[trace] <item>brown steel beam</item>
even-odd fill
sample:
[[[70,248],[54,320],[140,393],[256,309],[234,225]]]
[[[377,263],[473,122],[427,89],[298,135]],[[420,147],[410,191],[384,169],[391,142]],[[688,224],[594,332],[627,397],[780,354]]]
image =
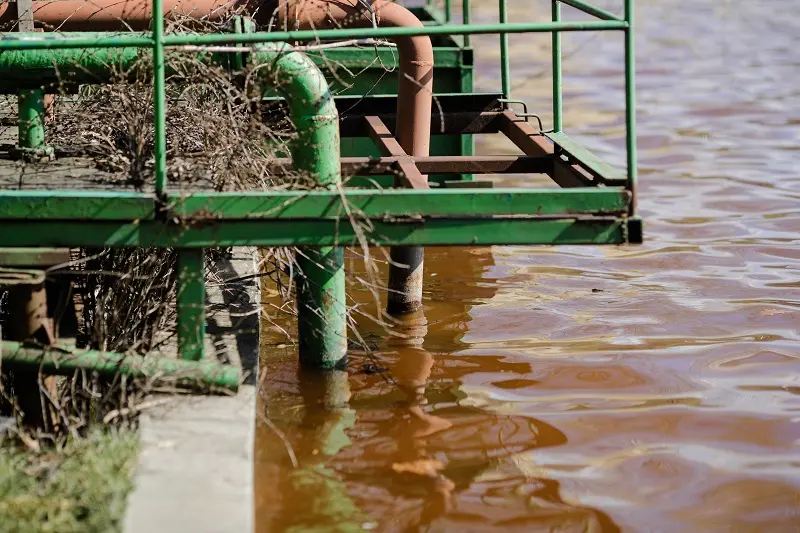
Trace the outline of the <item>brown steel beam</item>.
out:
[[[552,157],[510,156],[439,156],[417,157],[405,156],[412,160],[419,171],[423,174],[502,174],[506,173],[529,174],[550,174],[552,169]],[[390,173],[400,159],[392,156],[378,157],[341,157],[341,167],[343,175],[378,175]],[[273,161],[271,167],[276,170],[290,168],[293,161],[289,158],[281,158]]]
[[[373,116],[367,116],[365,119],[370,137],[378,148],[382,155],[392,157],[396,159],[393,165],[400,173],[398,185],[415,189],[428,189],[427,177],[423,175],[415,164],[413,157],[407,155],[397,140],[391,133],[388,128],[379,117]]]
[[[497,128],[494,124],[494,120],[499,113],[495,112],[450,112],[442,116],[434,112],[431,124],[431,135],[451,135],[497,133]],[[340,118],[340,133],[343,138],[356,137],[363,137],[368,135],[368,129],[364,121],[364,116],[377,116],[386,124],[390,125],[396,122],[396,114],[391,113],[376,115],[357,115],[352,113]],[[392,125],[390,131],[395,131]]]
[[[548,156],[553,159],[553,167],[550,176],[559,186],[567,188],[572,187],[584,187],[593,185],[591,177],[587,175],[576,165],[571,165],[563,161],[560,157],[556,155],[554,145],[538,132],[525,120],[517,117],[512,111],[506,111],[497,115],[495,120],[498,130],[504,134],[521,150],[527,155],[535,157]]]

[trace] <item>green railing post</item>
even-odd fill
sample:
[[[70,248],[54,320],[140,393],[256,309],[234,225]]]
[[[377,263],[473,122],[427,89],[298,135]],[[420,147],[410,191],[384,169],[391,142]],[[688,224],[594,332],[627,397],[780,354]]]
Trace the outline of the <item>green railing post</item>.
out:
[[[464,25],[468,25],[471,24],[471,4],[470,0],[462,0],[462,20]],[[470,35],[465,33],[464,37],[464,45],[469,47],[470,43]]]
[[[628,25],[625,31],[625,75],[626,97],[626,131],[628,187],[631,191],[633,200],[630,209],[630,215],[635,215],[636,204],[635,206],[637,180],[638,176],[637,161],[636,116],[635,73],[635,44],[634,21],[635,17],[633,0],[625,0],[624,17]]]
[[[445,21],[446,23],[450,23],[452,18],[452,0],[445,0]]]
[[[508,34],[501,30],[500,37],[501,71],[502,94],[505,99],[511,99],[510,74],[509,41]],[[499,25],[502,29],[508,23],[507,16],[507,0],[499,0]]]
[[[45,95],[43,89],[31,89],[18,92],[18,142],[20,147],[24,149],[34,150],[43,148],[45,143],[45,130],[44,126],[45,118]]]
[[[155,168],[155,187],[157,195],[163,195],[166,187],[166,109],[165,70],[163,0],[153,0],[153,30],[152,34],[153,46],[153,101],[155,132],[154,146]]]
[[[200,249],[178,249],[177,254],[177,323],[179,355],[181,359],[197,361],[203,358],[204,354],[205,328],[205,289],[204,250]]]
[[[254,62],[271,64],[273,88],[281,93],[289,103],[291,118],[297,133],[290,146],[295,170],[304,172],[323,188],[334,189],[341,185],[339,122],[338,113],[326,79],[310,58],[294,51],[286,44],[269,44],[261,46],[253,56]],[[307,367],[326,370],[340,368],[346,364],[347,338],[344,262],[343,248],[338,247],[300,247],[297,254],[297,262],[301,272],[297,284],[299,353],[301,364]]]
[[[559,132],[563,131],[563,100],[562,61],[561,44],[562,38],[560,32],[556,31],[552,33],[552,54],[553,70],[552,74],[553,86],[553,115],[554,131]],[[561,21],[561,6],[559,0],[552,0],[552,22],[556,23]]]

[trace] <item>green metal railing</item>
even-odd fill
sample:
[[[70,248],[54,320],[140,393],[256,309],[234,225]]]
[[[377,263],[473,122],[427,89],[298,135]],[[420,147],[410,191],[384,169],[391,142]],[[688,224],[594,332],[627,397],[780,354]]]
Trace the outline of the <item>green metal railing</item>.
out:
[[[204,293],[202,274],[202,247],[251,245],[320,247],[317,266],[339,247],[354,244],[358,239],[342,210],[343,200],[362,205],[364,216],[374,221],[373,244],[381,245],[594,244],[629,242],[629,222],[635,220],[636,165],[634,47],[634,0],[625,0],[623,18],[579,0],[553,0],[551,22],[507,22],[507,0],[499,0],[500,23],[472,25],[469,0],[463,0],[463,24],[452,24],[452,0],[445,1],[445,25],[409,28],[347,28],[327,30],[259,32],[231,34],[164,34],[163,0],[153,0],[153,31],[149,33],[61,34],[24,33],[6,34],[0,40],[0,57],[15,50],[25,62],[43,50],[152,48],[155,139],[155,196],[135,193],[0,191],[0,246],[143,246],[176,247],[179,251],[179,327],[181,356],[187,360],[203,359]],[[624,188],[530,189],[397,191],[375,190],[330,191],[175,195],[168,191],[166,137],[166,49],[188,45],[242,45],[280,42],[448,35],[458,35],[491,34],[500,35],[502,93],[506,100],[511,98],[511,73],[508,45],[510,33],[552,32],[554,143],[566,152],[571,144],[563,132],[563,105],[561,32],[622,31],[625,35],[627,170]],[[20,91],[20,111],[34,124],[43,107],[41,90]],[[341,351],[341,339],[325,338],[313,347],[323,352],[311,358],[310,365],[328,367],[337,361],[330,350]],[[163,205],[184,218],[209,216],[209,224],[176,226],[163,217]],[[561,3],[573,7],[599,20],[564,22],[561,17]],[[20,133],[20,140],[34,148],[45,143],[41,132],[33,126]],[[325,279],[339,275],[336,267],[320,274]],[[329,312],[340,316],[337,302]],[[604,168],[598,160],[594,168]]]

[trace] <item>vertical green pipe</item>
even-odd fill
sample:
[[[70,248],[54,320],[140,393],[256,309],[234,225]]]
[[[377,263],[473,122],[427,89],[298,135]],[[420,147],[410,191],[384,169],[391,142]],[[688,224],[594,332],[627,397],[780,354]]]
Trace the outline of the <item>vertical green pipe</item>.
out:
[[[508,33],[500,33],[501,70],[502,92],[505,99],[511,99],[510,76],[510,66]],[[507,0],[499,0],[499,21],[501,25],[507,24]]]
[[[449,23],[451,21],[452,15],[452,0],[445,0],[445,22]]]
[[[557,31],[552,33],[552,53],[553,71],[552,75],[553,81],[553,114],[554,130],[560,133],[563,129],[563,97],[561,33]],[[561,22],[561,5],[559,0],[552,0],[552,22]]]
[[[471,23],[471,5],[470,0],[462,0],[462,10],[463,24],[467,25]],[[463,37],[465,46],[470,46],[470,35],[466,33]]]
[[[251,55],[254,64],[271,64],[271,76],[265,78],[265,88],[274,88],[286,98],[297,134],[290,147],[294,163],[295,170],[305,173],[324,188],[333,189],[341,185],[339,124],[338,113],[325,77],[307,56],[293,51],[289,45],[281,43],[259,45],[259,51]],[[347,332],[343,249],[336,247],[302,248],[297,251],[297,261],[302,273],[297,285],[299,351],[301,363],[304,367],[329,370],[346,366]]]
[[[638,175],[637,162],[636,113],[635,74],[635,57],[634,4],[633,0],[625,0],[625,19],[628,25],[625,31],[625,51],[626,117],[627,160],[628,174],[628,187],[632,193],[632,200],[629,214],[634,216],[636,207],[636,192]]]
[[[45,95],[43,89],[32,89],[18,92],[18,143],[21,148],[36,149],[43,148],[45,141],[45,130],[44,126],[45,110]]]
[[[157,195],[163,195],[166,187],[166,102],[165,79],[165,56],[163,40],[164,35],[163,0],[153,0],[153,39],[154,43],[153,56],[154,65],[153,94],[155,133],[154,147],[155,165],[155,187]]]
[[[198,361],[203,358],[205,333],[205,292],[204,253],[203,249],[180,249],[177,253],[177,320],[179,355],[181,359]]]

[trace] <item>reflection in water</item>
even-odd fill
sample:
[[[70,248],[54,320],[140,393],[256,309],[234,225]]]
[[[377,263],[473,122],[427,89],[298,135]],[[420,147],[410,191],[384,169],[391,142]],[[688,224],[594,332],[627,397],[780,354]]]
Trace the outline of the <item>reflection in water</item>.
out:
[[[300,468],[293,468],[285,443],[268,426],[259,427],[257,464],[259,530],[276,532],[314,525],[316,530],[540,531],[723,532],[797,532],[800,521],[800,295],[800,176],[797,165],[800,143],[800,94],[798,90],[800,17],[790,15],[790,1],[637,0],[641,211],[646,221],[646,244],[635,247],[496,247],[491,250],[430,248],[426,252],[424,343],[400,345],[367,320],[360,321],[375,354],[352,353],[349,380],[342,374],[300,392],[295,354],[268,345],[265,412],[294,449]],[[621,37],[604,31],[601,35],[565,33],[565,130],[613,163],[625,164]],[[549,35],[510,36],[514,93],[550,122]],[[497,36],[474,36],[479,90],[498,88]],[[550,2],[508,1],[511,21],[549,18]],[[483,23],[496,21],[496,1],[474,0],[473,21]],[[489,136],[479,140],[479,153],[508,153]],[[344,383],[349,385],[350,401],[330,404],[327,399]],[[348,292],[365,305],[371,300],[351,281]],[[516,186],[532,183],[512,177],[501,182]],[[620,2],[595,0],[612,11]],[[580,18],[565,5],[565,19]]]
[[[494,287],[465,286],[461,300],[448,300],[449,306],[434,305],[397,321],[390,336],[385,335],[374,355],[387,372],[375,373],[375,363],[362,352],[351,352],[351,377],[343,371],[314,376],[300,372],[292,356],[268,359],[265,406],[270,420],[289,444],[283,443],[271,428],[260,426],[257,470],[259,527],[265,531],[430,531],[493,530],[526,531],[533,526],[573,531],[617,531],[606,515],[585,506],[566,503],[559,497],[559,483],[537,477],[519,466],[514,457],[566,443],[564,433],[534,417],[497,413],[461,403],[464,395],[458,388],[461,378],[475,368],[446,364],[447,358],[437,359],[428,347],[456,346],[464,333],[472,300],[491,297]],[[428,255],[429,289],[449,287],[434,281],[447,261],[471,258],[461,275],[479,279],[493,264],[490,250],[454,249]],[[495,358],[482,358],[491,366],[529,371],[529,365],[509,365]],[[290,452],[298,465],[292,468]],[[474,364],[485,365],[478,357]]]

